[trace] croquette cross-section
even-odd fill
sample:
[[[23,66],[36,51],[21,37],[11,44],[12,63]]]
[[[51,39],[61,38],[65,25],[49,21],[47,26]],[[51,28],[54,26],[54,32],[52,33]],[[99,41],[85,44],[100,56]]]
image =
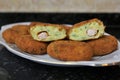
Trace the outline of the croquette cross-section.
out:
[[[70,30],[68,35],[69,37],[69,39],[74,40],[81,41],[93,39],[96,39],[102,36],[104,33],[105,25],[104,27],[103,22],[95,18],[96,19],[94,19],[83,21],[79,23],[74,24],[72,28]]]
[[[93,55],[93,50],[92,49],[87,43],[83,42],[72,41],[66,40],[59,40],[61,41],[56,41],[52,42],[48,45],[47,50],[48,55],[50,55],[50,56],[59,60],[68,61],[84,61],[91,60]]]
[[[62,25],[54,24],[42,23],[38,23],[40,24],[32,25],[30,28],[30,33],[32,37],[36,40],[41,41],[47,41],[45,42],[50,41],[51,41],[63,39],[67,36],[66,34],[66,30]]]

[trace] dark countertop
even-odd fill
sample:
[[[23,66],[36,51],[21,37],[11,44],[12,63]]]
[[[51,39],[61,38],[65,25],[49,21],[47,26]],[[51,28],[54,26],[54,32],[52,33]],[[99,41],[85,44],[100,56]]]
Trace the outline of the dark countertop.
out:
[[[10,80],[120,80],[120,67],[118,66],[100,67],[86,67],[88,66],[80,67],[61,67],[45,65],[36,63],[31,61],[15,55],[7,50],[5,47],[1,46],[0,47],[0,67],[1,67],[7,70],[10,76]],[[7,24],[18,22],[22,22],[37,21],[54,23],[65,24],[73,24],[80,21],[89,19],[97,17],[98,18],[102,20],[106,26],[106,32],[107,32],[115,36],[116,36],[116,38],[120,39],[120,35],[119,37],[120,31],[120,14],[118,13],[0,13],[0,26]],[[3,80],[5,80],[4,78]]]

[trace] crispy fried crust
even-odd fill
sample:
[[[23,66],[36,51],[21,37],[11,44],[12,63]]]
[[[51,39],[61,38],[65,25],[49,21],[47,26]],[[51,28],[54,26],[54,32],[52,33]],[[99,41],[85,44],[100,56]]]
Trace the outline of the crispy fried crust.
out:
[[[98,23],[100,24],[98,25],[103,25],[103,22],[96,18],[92,19],[84,21],[83,21],[79,23],[74,24],[73,27],[78,27],[83,25],[87,23],[94,22],[94,21]]]
[[[44,54],[46,53],[47,47],[48,44],[46,43],[40,42],[33,40],[31,36],[29,35],[23,35],[19,36],[15,41],[15,45],[16,44],[18,48],[25,52],[27,52],[31,54],[39,55]]]
[[[2,34],[2,36],[7,43],[11,43],[14,44],[15,43],[15,39],[21,35],[28,35],[29,34],[28,29],[29,31],[29,26],[25,25],[14,25],[16,26],[12,26],[12,27],[5,30]]]
[[[93,48],[94,52],[94,56],[97,56],[109,54],[114,51],[118,48],[118,44],[117,40],[114,36],[108,35],[110,36],[106,35],[98,39],[89,41],[87,43]]]
[[[42,22],[31,22],[30,25],[31,26],[42,24],[46,24]]]
[[[69,39],[69,35],[68,37],[69,33],[69,29],[70,30],[72,26],[64,25],[62,26],[65,28],[66,32],[66,38],[64,39]]]
[[[12,30],[14,30],[23,35],[28,35],[29,33],[29,26],[27,25],[16,25],[12,27]]]
[[[10,28],[8,29],[6,29],[2,34],[2,36],[7,43],[11,43],[14,44],[15,43],[15,39],[20,35],[19,33],[15,31]]]
[[[78,61],[91,60],[93,53],[93,52],[92,48],[88,45],[86,45],[88,44],[84,42],[70,41],[66,40],[62,40],[60,41],[56,41],[52,42],[48,45],[47,50],[48,55],[49,55],[54,58],[65,61]]]

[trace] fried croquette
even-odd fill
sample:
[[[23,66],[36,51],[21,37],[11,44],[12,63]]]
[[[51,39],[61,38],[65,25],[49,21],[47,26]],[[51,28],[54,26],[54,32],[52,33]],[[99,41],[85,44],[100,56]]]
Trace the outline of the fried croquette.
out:
[[[92,47],[94,52],[94,56],[100,56],[104,55],[109,54],[114,51],[118,48],[118,44],[117,40],[114,36],[110,35],[104,35],[104,36],[98,39],[87,41],[88,44]]]
[[[16,25],[11,28],[21,34],[26,35],[30,34],[29,33],[29,25]]]
[[[30,35],[21,35],[21,36],[16,39],[15,38],[15,43],[19,49],[23,50],[21,51],[27,52],[31,54],[39,55],[44,54],[47,52],[47,45],[49,44],[41,42],[34,40],[33,39]]]
[[[40,41],[45,41],[46,42],[51,41],[58,40],[66,38],[67,34],[66,36],[66,30],[63,26],[63,25],[54,24],[44,23],[41,23],[37,24],[33,26],[30,27],[30,33],[33,38],[34,39]]]
[[[38,25],[44,22],[32,22],[31,21],[30,26]]]
[[[105,27],[103,24],[103,22],[98,19],[94,18],[96,19],[94,19],[83,21],[79,23],[74,24],[72,28],[70,30],[68,35],[69,37],[69,39],[74,40],[81,41],[93,39],[96,39],[102,36],[103,36]]]
[[[14,25],[16,26],[11,26],[13,27],[6,29],[7,30],[3,31],[2,36],[7,43],[11,43],[14,44],[15,43],[15,39],[21,35],[28,35],[29,34],[28,29],[29,31],[29,26],[25,25]]]
[[[87,43],[83,42],[72,41],[66,40],[59,40],[61,41],[56,41],[52,42],[48,45],[47,50],[48,55],[50,55],[50,56],[59,60],[68,61],[82,61],[91,60],[91,59],[93,55],[93,50],[92,49]]]
[[[7,43],[15,44],[13,43],[15,43],[15,39],[19,36],[21,35],[16,31],[15,31],[10,28],[8,29],[6,29],[2,34],[2,36]]]

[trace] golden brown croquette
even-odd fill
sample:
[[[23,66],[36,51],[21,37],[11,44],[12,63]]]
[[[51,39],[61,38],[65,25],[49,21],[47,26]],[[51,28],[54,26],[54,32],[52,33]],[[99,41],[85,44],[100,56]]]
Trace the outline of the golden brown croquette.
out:
[[[15,38],[15,43],[19,49],[20,49],[25,52],[27,52],[31,54],[39,55],[44,54],[47,52],[47,45],[49,44],[41,42],[31,39],[33,38],[29,35],[23,35],[19,36],[16,40]]]
[[[118,44],[117,40],[114,36],[110,35],[104,35],[104,36],[98,39],[87,41],[88,44],[92,47],[94,52],[94,56],[99,56],[109,54],[114,51],[118,48]]]
[[[56,41],[52,42],[48,45],[47,50],[48,55],[49,55],[54,58],[65,61],[82,61],[91,60],[91,59],[93,55],[93,50],[92,49],[87,43],[83,42],[72,41],[66,40],[59,40],[61,41]]]

